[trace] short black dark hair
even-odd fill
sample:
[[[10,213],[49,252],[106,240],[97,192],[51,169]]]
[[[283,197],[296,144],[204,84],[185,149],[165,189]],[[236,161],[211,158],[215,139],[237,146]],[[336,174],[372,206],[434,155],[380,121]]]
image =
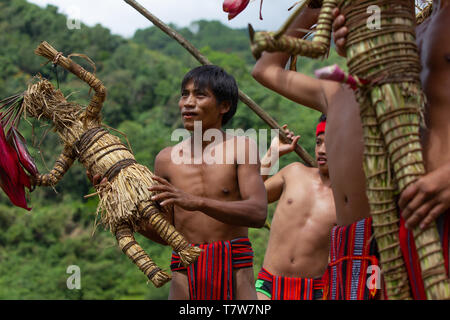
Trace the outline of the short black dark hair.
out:
[[[328,117],[324,114],[322,114],[319,119],[318,122],[318,123],[322,122],[326,122],[327,118]]]
[[[222,125],[225,125],[234,115],[237,109],[238,97],[238,87],[235,79],[220,67],[215,65],[205,65],[194,68],[185,75],[181,84],[181,90],[184,90],[187,84],[193,79],[195,88],[201,90],[207,88],[212,91],[218,103],[226,102],[230,101],[230,108],[228,112],[223,115],[222,121]]]

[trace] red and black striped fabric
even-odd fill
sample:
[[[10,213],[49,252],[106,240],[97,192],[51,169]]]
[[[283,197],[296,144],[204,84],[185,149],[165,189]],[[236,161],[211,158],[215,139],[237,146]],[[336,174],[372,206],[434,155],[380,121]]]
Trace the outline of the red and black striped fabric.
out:
[[[405,223],[404,219],[400,216],[400,228],[399,235],[400,245],[408,275],[411,291],[414,300],[427,300],[426,294],[421,276],[421,272],[420,263],[417,253],[416,249],[413,235],[412,231],[405,228]]]
[[[377,292],[376,286],[373,286],[371,290],[367,284],[368,277],[372,275],[368,273],[370,265],[379,266],[375,239],[372,236],[372,218],[367,218],[348,226],[335,226],[332,230],[331,234],[330,257],[330,262],[327,269],[326,281],[324,295],[324,300],[367,300],[374,299]]]
[[[421,275],[420,261],[417,252],[412,231],[405,228],[405,221],[401,216],[400,221],[400,233],[399,231],[400,244],[406,267],[408,274],[411,289],[414,300],[426,300],[427,298],[426,293]],[[439,217],[436,222],[442,243],[443,252],[447,276],[449,276],[449,243],[450,221],[450,212],[447,212]]]
[[[450,263],[450,239],[449,235],[450,231],[450,212],[447,212],[445,215],[441,216],[441,219],[438,219],[438,224],[443,226],[439,228],[442,229],[441,235],[443,251],[444,255],[445,265],[447,273],[447,276],[450,277],[450,269],[449,271]],[[442,221],[442,224],[439,224],[440,221]]]
[[[321,299],[322,297],[324,287],[324,283],[323,279],[315,279],[301,278],[277,276],[273,275],[266,268],[262,268],[258,275],[258,279],[262,280],[269,283],[272,289],[271,296],[271,300],[310,300]]]
[[[190,296],[191,300],[234,300],[233,275],[233,270],[241,268],[252,267],[253,263],[253,252],[249,238],[239,238],[228,241],[220,241],[207,244],[195,245],[203,249],[196,262],[187,268],[183,266],[177,253],[172,252],[171,271],[187,271]]]

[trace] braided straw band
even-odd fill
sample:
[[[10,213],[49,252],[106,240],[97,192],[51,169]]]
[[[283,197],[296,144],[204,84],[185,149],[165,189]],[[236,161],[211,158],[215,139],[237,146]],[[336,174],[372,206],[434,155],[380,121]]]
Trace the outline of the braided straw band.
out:
[[[111,167],[107,170],[102,178],[107,178],[108,181],[112,181],[119,173],[122,169],[124,169],[133,164],[135,164],[138,162],[134,159],[125,159],[118,162]]]
[[[95,127],[84,132],[77,142],[75,144],[75,148],[77,151],[77,156],[84,153],[87,150],[95,143],[104,135],[108,133],[108,132],[105,128],[101,127]],[[101,134],[94,139],[92,138],[96,136],[96,134],[100,132],[102,132],[102,134]]]

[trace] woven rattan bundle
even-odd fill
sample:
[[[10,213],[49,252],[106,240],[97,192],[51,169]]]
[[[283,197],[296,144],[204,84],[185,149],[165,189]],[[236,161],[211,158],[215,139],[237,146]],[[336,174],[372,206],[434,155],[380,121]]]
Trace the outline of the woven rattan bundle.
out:
[[[76,159],[93,175],[100,175],[108,179],[108,183],[100,185],[97,190],[100,198],[98,210],[101,214],[102,222],[116,237],[120,248],[131,259],[157,288],[170,281],[170,276],[158,267],[134,239],[133,233],[149,223],[153,228],[180,256],[183,264],[187,266],[194,262],[200,253],[200,249],[189,244],[184,238],[165,218],[163,209],[157,203],[149,200],[153,194],[147,188],[157,183],[151,171],[146,167],[137,163],[132,153],[121,141],[102,126],[100,114],[101,108],[106,96],[106,91],[101,81],[70,59],[65,57],[47,43],[43,41],[34,52],[42,56],[72,72],[91,87],[96,92],[86,108],[66,101],[60,90],[55,90],[49,81],[42,79],[31,85],[23,95],[23,102],[27,115],[39,119],[51,121],[64,146],[63,151],[53,168],[48,174],[38,175],[34,184],[41,186],[53,186],[57,184]]]
[[[327,56],[330,45],[333,18],[332,10],[338,6],[346,18],[346,24],[349,30],[346,47],[349,72],[359,85],[356,94],[359,103],[364,135],[364,168],[366,176],[366,186],[373,223],[374,232],[380,254],[380,261],[386,285],[388,299],[410,299],[411,295],[406,271],[399,243],[399,215],[396,204],[396,196],[425,173],[419,134],[419,128],[422,121],[422,113],[425,103],[419,78],[420,64],[415,38],[416,19],[414,1],[410,0],[324,0],[313,40],[309,41],[284,35],[280,32],[251,32],[253,54],[257,58],[265,51],[273,52],[280,51],[316,58]],[[442,250],[435,223],[423,230],[417,228],[413,231],[420,261],[425,288],[429,299],[450,299],[449,281],[446,274]],[[369,18],[378,11],[381,23],[379,28],[369,25]]]

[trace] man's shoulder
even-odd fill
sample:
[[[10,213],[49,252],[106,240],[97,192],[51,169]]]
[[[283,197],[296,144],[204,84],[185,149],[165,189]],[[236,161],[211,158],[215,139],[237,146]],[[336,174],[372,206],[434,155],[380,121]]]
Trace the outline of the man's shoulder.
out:
[[[307,171],[309,168],[302,163],[300,162],[293,162],[283,168],[284,171],[287,172],[303,171]]]
[[[280,172],[282,175],[288,177],[286,178],[291,178],[296,179],[301,175],[303,179],[309,176],[313,177],[317,172],[318,169],[314,167],[309,167],[300,162],[294,162],[284,167]]]
[[[161,150],[157,155],[155,159],[155,161],[165,161],[169,159],[170,159],[171,154],[173,147],[174,146],[168,146]]]

